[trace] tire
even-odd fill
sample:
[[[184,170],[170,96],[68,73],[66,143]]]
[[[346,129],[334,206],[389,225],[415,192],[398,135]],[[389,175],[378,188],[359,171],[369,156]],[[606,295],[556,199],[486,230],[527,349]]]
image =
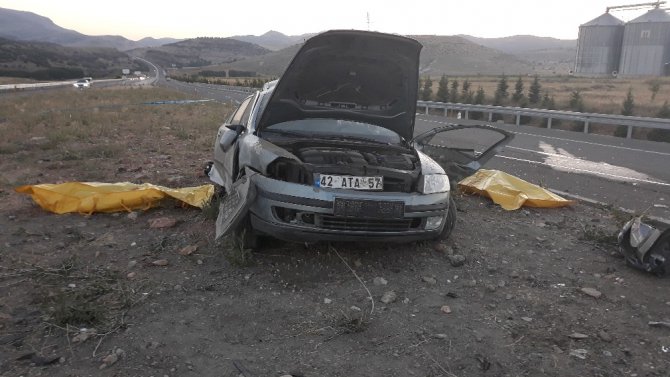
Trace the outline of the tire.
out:
[[[654,270],[655,274],[661,277],[670,276],[670,232],[666,231],[656,242],[649,254],[652,254],[648,257],[654,258],[656,260],[664,260],[663,264],[654,264]]]
[[[456,205],[453,198],[449,197],[449,205],[448,212],[446,217],[444,226],[441,232],[438,237],[439,240],[444,240],[448,239],[452,232],[455,227],[456,219]]]
[[[261,246],[261,238],[253,229],[250,221],[247,216],[242,222],[235,231],[234,235],[242,248],[245,249],[258,250]]]

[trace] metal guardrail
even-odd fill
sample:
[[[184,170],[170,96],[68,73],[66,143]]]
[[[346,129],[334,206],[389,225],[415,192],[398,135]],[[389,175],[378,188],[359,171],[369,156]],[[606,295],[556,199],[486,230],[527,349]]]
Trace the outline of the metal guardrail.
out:
[[[66,86],[71,85],[77,81],[73,80],[71,81],[52,82],[34,83],[10,84],[6,84],[0,85],[0,91],[9,90],[17,90],[39,88],[45,87]]]
[[[670,130],[670,119],[639,117],[590,113],[585,113],[566,111],[537,109],[483,105],[476,105],[456,103],[445,103],[429,101],[417,101],[417,107],[425,109],[423,113],[428,114],[430,109],[442,109],[445,117],[450,112],[462,112],[463,119],[469,119],[470,113],[475,112],[488,114],[488,121],[492,123],[494,114],[515,116],[515,124],[520,125],[522,116],[545,119],[547,128],[552,128],[552,120],[563,120],[583,122],[583,133],[589,133],[589,125],[596,124],[610,126],[627,126],[627,138],[631,138],[634,127]]]
[[[16,91],[32,89],[36,89],[50,87],[70,86],[76,82],[76,80],[66,80],[68,81],[47,82],[33,83],[11,84],[6,84],[0,85],[0,92],[5,91]],[[91,82],[91,85],[95,85],[97,83],[101,83],[120,82],[124,79],[98,79]]]

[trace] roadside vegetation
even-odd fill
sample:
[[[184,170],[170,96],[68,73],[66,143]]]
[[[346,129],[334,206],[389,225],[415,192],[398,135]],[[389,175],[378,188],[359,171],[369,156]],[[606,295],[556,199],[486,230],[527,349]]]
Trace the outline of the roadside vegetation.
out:
[[[219,85],[225,85],[246,87],[253,88],[260,88],[267,82],[278,79],[275,77],[256,77],[253,72],[239,71],[230,70],[227,74],[226,71],[203,71],[192,74],[172,74],[169,78],[176,80],[189,83],[199,83]]]
[[[61,80],[74,79],[89,76],[96,78],[111,77],[119,77],[122,73],[122,69],[139,70],[146,70],[144,64],[132,59],[126,54],[110,48],[82,48],[66,47],[51,43],[16,41],[0,38],[0,77],[10,77],[25,78],[37,80]],[[16,79],[10,83],[18,83]]]
[[[428,77],[422,77],[419,87],[419,99],[432,101],[546,109],[646,117],[670,118],[670,106],[666,98],[670,98],[670,78],[591,78],[568,76],[541,77],[537,76],[488,76],[460,77],[443,75],[439,79]],[[651,130],[637,129],[633,137],[658,141],[670,142],[670,132],[663,130]],[[594,133],[610,134],[621,137],[626,137],[626,127],[615,128],[593,125],[590,131]],[[580,123],[553,121],[552,128],[581,131],[584,126]],[[522,124],[543,127],[543,123],[522,118]],[[471,113],[469,118],[482,120],[483,114]]]
[[[73,180],[109,180],[109,173],[99,169],[100,164],[105,161],[116,166],[117,179],[132,180],[132,176],[155,175],[158,180],[153,183],[164,183],[169,176],[150,169],[151,163],[143,157],[147,150],[167,157],[178,152],[182,157],[173,163],[182,176],[184,171],[200,172],[202,161],[189,160],[189,156],[200,151],[210,150],[214,134],[232,108],[230,104],[212,102],[155,105],[150,103],[156,101],[193,99],[186,94],[162,88],[138,88],[77,90],[68,88],[31,94],[29,102],[24,95],[8,96],[0,98],[0,132],[3,136],[0,142],[0,190],[18,185],[45,182],[51,174],[78,164],[78,176],[69,178]]]

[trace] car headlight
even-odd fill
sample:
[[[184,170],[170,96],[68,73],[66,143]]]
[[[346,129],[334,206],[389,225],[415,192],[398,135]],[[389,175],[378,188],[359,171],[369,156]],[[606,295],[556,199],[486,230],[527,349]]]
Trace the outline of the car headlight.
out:
[[[427,194],[446,192],[450,191],[450,184],[448,176],[444,174],[433,174],[429,175],[424,175],[423,178],[422,193]]]

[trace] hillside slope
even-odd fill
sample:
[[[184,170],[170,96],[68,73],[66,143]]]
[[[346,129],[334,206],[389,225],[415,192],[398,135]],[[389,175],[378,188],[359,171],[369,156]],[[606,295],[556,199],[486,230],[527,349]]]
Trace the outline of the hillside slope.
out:
[[[79,78],[85,76],[90,76],[96,78],[120,76],[123,68],[134,70],[141,70],[145,68],[129,58],[126,54],[115,49],[103,48],[73,48],[51,43],[18,41],[0,38],[0,76],[25,77],[41,80],[55,80]]]
[[[0,8],[0,37],[16,40],[54,43],[72,47],[94,47],[113,48],[124,51],[140,47],[148,47],[176,41],[175,39],[169,38],[156,39],[152,38],[145,38],[139,41],[133,41],[121,36],[114,35],[91,36],[58,26],[50,19],[31,12],[21,11],[4,8]]]
[[[425,75],[438,76],[443,74],[454,75],[499,74],[521,74],[532,73],[534,68],[531,64],[514,56],[473,43],[463,38],[454,36],[412,36],[424,45],[421,53],[420,74]],[[225,68],[254,71],[264,75],[275,76],[281,75],[301,45],[294,46],[260,56],[248,58],[224,65]]]
[[[519,35],[500,38],[482,38],[466,35],[460,35],[464,38],[477,44],[517,56],[519,58],[530,62],[537,67],[537,70],[554,71],[557,73],[563,73],[569,71],[574,64],[577,44],[577,40],[568,40],[545,37],[540,37],[529,35]]]
[[[307,39],[316,34],[313,33],[289,36],[276,31],[271,30],[259,36],[252,35],[236,36],[230,37],[230,38],[255,44],[273,51],[278,51],[296,44],[302,43]]]
[[[165,67],[170,67],[174,66],[181,67],[189,66],[193,67],[231,63],[249,57],[254,57],[264,55],[270,53],[270,50],[254,44],[230,38],[216,38],[202,37],[200,38],[190,39],[153,48],[138,49],[131,51],[132,54],[141,56],[153,62]]]

